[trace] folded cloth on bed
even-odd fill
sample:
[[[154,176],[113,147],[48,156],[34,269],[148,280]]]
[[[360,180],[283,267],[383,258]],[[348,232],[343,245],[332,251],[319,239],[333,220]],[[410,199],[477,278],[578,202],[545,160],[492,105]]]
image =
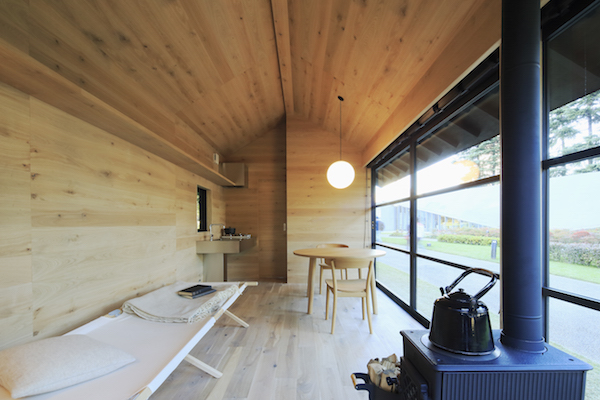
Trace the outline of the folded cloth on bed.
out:
[[[158,289],[143,296],[126,301],[123,305],[123,311],[128,313],[135,314],[144,319],[157,322],[178,323],[192,323],[203,319],[217,311],[228,299],[238,291],[238,285],[222,285],[214,286],[217,291],[208,295],[194,299],[185,298],[178,295],[178,291],[194,285],[195,283],[183,282],[179,281],[171,285]]]

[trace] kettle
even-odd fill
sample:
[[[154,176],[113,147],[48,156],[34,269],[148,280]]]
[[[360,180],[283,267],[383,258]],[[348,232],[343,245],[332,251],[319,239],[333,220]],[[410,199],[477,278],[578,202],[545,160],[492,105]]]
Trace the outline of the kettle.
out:
[[[429,337],[430,342],[442,349],[456,353],[470,355],[483,355],[491,353],[495,350],[488,310],[485,304],[479,300],[484,295],[493,287],[497,279],[496,274],[489,270],[478,268],[471,268],[462,273],[451,285],[440,289],[442,297],[435,300]],[[468,275],[475,272],[492,277],[490,282],[472,297],[461,288],[451,293],[452,289]]]

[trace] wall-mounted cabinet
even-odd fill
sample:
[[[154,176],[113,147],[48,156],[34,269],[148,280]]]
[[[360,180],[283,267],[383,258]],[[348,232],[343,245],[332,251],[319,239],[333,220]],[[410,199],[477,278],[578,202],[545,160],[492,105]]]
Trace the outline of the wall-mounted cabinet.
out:
[[[220,170],[221,174],[234,183],[231,185],[226,185],[224,186],[244,187],[246,186],[247,178],[247,171],[246,164],[242,163],[222,163],[220,166]]]

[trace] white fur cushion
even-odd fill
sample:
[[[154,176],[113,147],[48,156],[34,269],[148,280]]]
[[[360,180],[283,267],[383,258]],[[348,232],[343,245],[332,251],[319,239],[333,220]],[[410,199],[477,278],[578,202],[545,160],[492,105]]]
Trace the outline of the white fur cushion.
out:
[[[63,388],[104,375],[136,360],[133,356],[117,348],[84,335],[74,334],[44,339],[0,351],[0,384],[8,390],[13,398],[17,398],[39,394]]]

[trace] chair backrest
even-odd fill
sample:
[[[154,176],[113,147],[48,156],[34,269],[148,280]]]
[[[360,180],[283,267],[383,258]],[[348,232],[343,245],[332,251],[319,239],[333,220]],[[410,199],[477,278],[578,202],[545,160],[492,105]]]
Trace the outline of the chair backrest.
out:
[[[316,246],[316,248],[348,248],[349,246],[344,244],[332,243],[321,243]],[[322,259],[322,262],[325,264],[330,265],[331,261],[331,259]]]
[[[333,272],[333,283],[337,286],[335,275],[335,270],[342,269],[361,269],[368,268],[367,276],[366,279],[362,279],[365,281],[365,291],[370,284],[373,274],[373,260],[371,259],[337,258],[339,259],[332,259],[331,265]]]

